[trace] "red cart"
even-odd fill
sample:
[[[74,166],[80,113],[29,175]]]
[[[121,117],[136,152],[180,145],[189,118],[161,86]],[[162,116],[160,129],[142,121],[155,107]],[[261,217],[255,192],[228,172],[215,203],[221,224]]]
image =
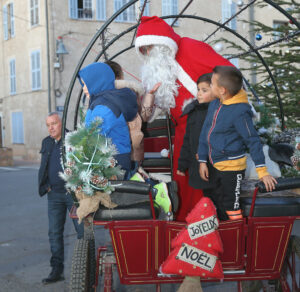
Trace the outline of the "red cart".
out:
[[[150,185],[141,182],[129,181],[114,181],[116,191],[112,195],[114,199],[120,200],[116,209],[110,210],[100,207],[96,213],[85,218],[85,238],[77,241],[73,257],[71,279],[71,291],[96,291],[100,276],[104,279],[101,284],[105,292],[113,291],[113,266],[117,266],[120,282],[127,285],[156,284],[156,291],[160,291],[160,284],[181,282],[184,278],[179,275],[161,275],[159,268],[171,251],[171,241],[185,225],[185,223],[173,221],[162,221],[156,219],[158,214],[153,204]],[[220,222],[219,230],[225,251],[221,257],[224,274],[224,281],[237,281],[237,291],[243,291],[242,282],[248,280],[277,280],[282,292],[299,291],[299,284],[296,280],[295,271],[295,255],[299,250],[299,238],[290,237],[295,219],[300,219],[300,195],[290,190],[300,188],[300,178],[292,179],[279,179],[276,190],[281,192],[269,193],[266,197],[263,184],[258,184],[252,196],[241,199],[245,217],[241,220]],[[103,225],[109,230],[113,248],[111,253],[106,246],[97,247],[96,251],[93,229],[93,225]],[[287,280],[287,271],[291,273],[292,285],[290,288]],[[148,162],[148,166],[155,170],[154,163]],[[74,208],[71,217],[76,217]],[[292,257],[286,252],[291,249]],[[159,170],[167,167],[160,165]],[[134,198],[134,205],[129,201]],[[209,279],[204,281],[214,281]]]

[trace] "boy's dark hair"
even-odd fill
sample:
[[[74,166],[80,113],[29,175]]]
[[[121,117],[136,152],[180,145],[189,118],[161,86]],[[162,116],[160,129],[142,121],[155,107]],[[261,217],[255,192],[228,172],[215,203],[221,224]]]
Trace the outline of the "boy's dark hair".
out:
[[[243,84],[243,78],[241,73],[236,67],[230,66],[217,66],[213,69],[213,73],[218,74],[219,76],[218,81],[218,85],[223,87],[226,88],[230,95],[233,96],[237,94],[241,89]]]
[[[115,75],[115,79],[117,80],[117,79],[119,80],[123,78],[123,74],[122,67],[116,62],[112,61],[108,60],[110,61],[106,61],[105,64],[109,65],[110,67],[113,71]]]
[[[199,84],[201,82],[205,82],[210,84],[211,83],[212,73],[208,73],[201,75],[197,80],[197,84]]]

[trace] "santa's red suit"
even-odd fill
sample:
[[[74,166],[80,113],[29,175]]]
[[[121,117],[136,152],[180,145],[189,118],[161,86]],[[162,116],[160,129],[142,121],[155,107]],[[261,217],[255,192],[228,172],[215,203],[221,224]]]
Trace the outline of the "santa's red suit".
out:
[[[141,18],[141,22],[138,28],[136,38],[135,45],[137,53],[140,54],[139,48],[143,46],[154,45],[163,45],[167,46],[176,54],[175,58],[178,64],[178,77],[177,82],[179,86],[178,93],[175,99],[176,104],[175,108],[171,108],[170,112],[176,124],[175,131],[174,145],[173,170],[174,179],[178,185],[178,192],[180,200],[179,210],[176,215],[176,221],[184,221],[186,216],[193,208],[203,195],[201,190],[191,188],[188,184],[188,176],[179,176],[176,174],[180,152],[186,128],[186,124],[187,116],[181,117],[183,104],[187,100],[196,97],[197,93],[197,87],[196,80],[203,74],[212,72],[213,68],[218,65],[232,65],[229,61],[218,54],[206,43],[193,39],[185,37],[181,37],[174,32],[173,28],[164,21],[156,16],[150,17],[145,16]]]

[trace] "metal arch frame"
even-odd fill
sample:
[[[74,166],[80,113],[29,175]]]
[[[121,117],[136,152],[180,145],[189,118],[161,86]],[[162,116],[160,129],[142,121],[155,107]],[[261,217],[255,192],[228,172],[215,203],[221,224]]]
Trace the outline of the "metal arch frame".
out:
[[[199,20],[213,24],[219,27],[217,29],[224,29],[228,31],[244,42],[250,49],[249,53],[254,52],[260,60],[265,67],[271,79],[275,89],[278,99],[282,124],[282,130],[284,130],[285,126],[283,109],[282,102],[278,88],[275,80],[273,75],[268,66],[261,55],[255,47],[249,41],[233,30],[227,27],[226,22],[219,24],[221,23],[203,17],[191,15],[171,15],[167,16],[161,17],[162,19],[175,18],[187,18]],[[105,30],[115,19],[119,15],[138,0],[132,0],[121,8],[108,19],[94,36],[85,50],[77,66],[73,75],[67,92],[66,97],[64,108],[62,126],[64,130],[65,127],[68,107],[70,100],[71,95],[78,73],[82,65],[88,54],[98,38]],[[136,24],[121,33],[111,40],[102,50],[95,59],[95,62],[98,61],[105,51],[116,41],[121,37],[131,31],[137,28],[138,24]],[[294,18],[287,12],[274,2],[270,0],[263,0],[272,6],[283,14],[295,24],[300,31],[300,25],[295,18]],[[82,93],[82,90],[79,95],[77,100],[75,113],[74,126],[77,122],[77,114],[80,101]],[[114,59],[114,58],[128,50],[132,49],[135,45],[131,45],[116,54],[109,59]],[[64,141],[64,134],[63,139]]]
[[[62,122],[62,130],[63,128],[62,135],[62,141],[64,144],[65,133],[64,128],[65,130],[67,116],[68,104],[69,106],[70,99],[78,73],[79,72],[81,67],[92,47],[94,45],[98,38],[105,30],[116,18],[119,15],[133,4],[139,0],[132,0],[123,6],[108,19],[101,27],[98,32],[94,35],[92,39],[84,51],[76,67],[70,82],[66,95],[66,99],[64,104],[64,108]],[[78,108],[80,100],[81,99],[77,100],[76,107],[76,120],[74,120],[74,125],[76,125]],[[80,96],[82,95],[82,89],[80,92]],[[65,155],[62,156],[65,157]]]

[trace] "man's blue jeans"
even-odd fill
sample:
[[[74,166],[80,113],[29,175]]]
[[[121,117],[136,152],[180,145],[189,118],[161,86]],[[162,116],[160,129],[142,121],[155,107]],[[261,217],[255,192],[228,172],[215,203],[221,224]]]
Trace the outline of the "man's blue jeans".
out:
[[[51,266],[63,270],[64,256],[64,239],[63,237],[65,221],[66,221],[67,210],[70,210],[73,204],[73,200],[70,194],[63,193],[59,193],[52,191],[50,191],[47,196],[48,196],[48,212],[49,230],[48,232],[51,251],[52,257],[51,255],[50,264]],[[73,223],[77,233],[77,238],[83,238],[84,229],[82,224],[78,225],[77,219],[73,219]]]

